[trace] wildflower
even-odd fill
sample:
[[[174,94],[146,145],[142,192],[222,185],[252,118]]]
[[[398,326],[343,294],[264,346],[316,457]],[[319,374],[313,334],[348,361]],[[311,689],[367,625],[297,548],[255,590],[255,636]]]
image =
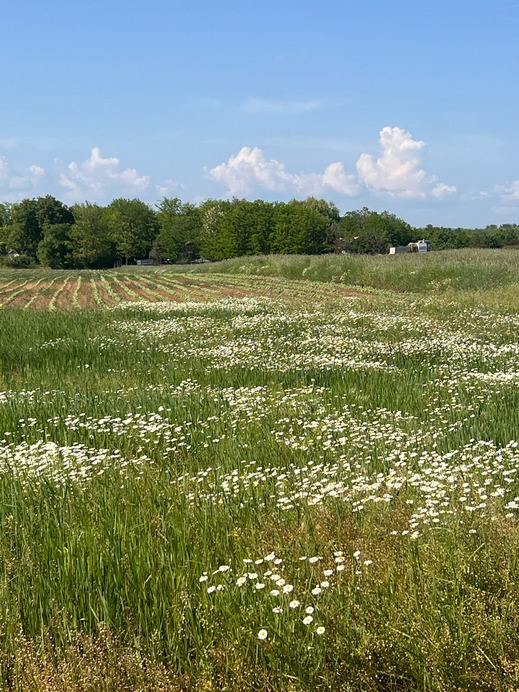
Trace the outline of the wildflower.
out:
[[[326,631],[324,626],[320,626],[316,628],[316,632],[318,635],[322,635]]]
[[[312,564],[318,562],[320,559],[320,557],[316,556],[309,558],[308,562]]]
[[[216,589],[217,588],[213,585],[207,588],[207,593],[213,593]]]
[[[208,576],[205,574],[199,577],[199,582],[204,582],[208,580]]]
[[[245,577],[241,577],[237,579],[236,584],[237,586],[241,586],[246,582],[246,578]]]
[[[293,609],[299,607],[300,603],[298,600],[293,600],[289,603],[289,607]]]
[[[267,639],[268,635],[268,631],[265,629],[261,629],[258,633],[258,639],[263,640]]]
[[[293,590],[293,585],[289,584],[285,584],[283,587],[283,593],[291,593]]]
[[[280,595],[280,591],[276,589],[274,589],[270,591],[270,595],[273,596],[278,596]]]
[[[311,593],[314,595],[317,595],[321,593],[322,591],[321,587],[319,586],[318,586],[314,588]]]
[[[312,623],[313,619],[314,618],[310,615],[308,615],[302,620],[303,624],[308,625]]]
[[[309,606],[305,609],[305,612],[309,615],[310,615],[314,613],[314,607],[310,606]]]
[[[277,606],[272,609],[273,614],[274,613],[279,614],[283,612],[283,608],[278,606]]]
[[[260,590],[264,588],[265,588],[265,584],[260,582],[258,582],[255,584],[255,588],[256,590]]]
[[[331,576],[333,574],[333,570],[328,569],[323,571],[323,575],[327,577]]]

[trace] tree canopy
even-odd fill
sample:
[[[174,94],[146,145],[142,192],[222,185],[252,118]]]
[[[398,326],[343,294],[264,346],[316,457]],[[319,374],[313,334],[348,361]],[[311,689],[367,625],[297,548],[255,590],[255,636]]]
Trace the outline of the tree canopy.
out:
[[[326,200],[313,197],[285,202],[252,201],[235,198],[231,200],[209,199],[197,204],[166,197],[154,208],[138,199],[114,199],[107,207],[87,202],[69,207],[50,195],[13,203],[0,203],[0,262],[22,267],[37,262],[49,267],[104,268],[149,257],[168,262],[192,262],[202,259],[216,261],[239,256],[269,254],[319,254],[329,252],[386,253],[391,245],[401,246],[423,238],[429,240],[433,250],[475,247],[496,248],[519,243],[519,224],[492,225],[479,229],[448,228],[429,225],[423,228],[415,228],[389,211],[378,212],[365,208],[340,213],[336,205]]]

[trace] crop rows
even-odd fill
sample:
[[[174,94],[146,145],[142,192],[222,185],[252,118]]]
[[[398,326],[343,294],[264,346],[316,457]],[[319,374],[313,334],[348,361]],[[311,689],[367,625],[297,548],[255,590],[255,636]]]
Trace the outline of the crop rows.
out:
[[[84,274],[68,273],[52,278],[23,278],[0,281],[0,308],[47,310],[71,310],[81,308],[111,307],[125,302],[179,302],[195,300],[215,300],[228,297],[242,297],[259,295],[284,296],[294,299],[306,299],[313,294],[327,300],[350,292],[345,289],[329,285],[325,286],[306,282],[292,282],[282,279],[259,277],[237,277],[221,275],[190,275],[159,273],[107,273]]]

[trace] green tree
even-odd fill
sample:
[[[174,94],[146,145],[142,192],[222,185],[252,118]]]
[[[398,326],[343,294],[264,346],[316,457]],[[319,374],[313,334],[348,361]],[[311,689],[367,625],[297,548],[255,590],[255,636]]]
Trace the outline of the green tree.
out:
[[[16,249],[22,253],[36,259],[39,243],[43,240],[45,225],[70,224],[75,223],[72,211],[61,202],[50,195],[35,199],[25,199],[13,205],[12,210],[12,223],[8,241],[12,249]]]
[[[273,212],[274,206],[270,203],[259,200],[253,202],[243,199],[233,199],[226,209],[221,221],[219,237],[219,249],[222,257],[226,258],[258,254],[266,254],[269,250],[269,239],[274,228],[273,221]]]
[[[326,221],[326,227],[325,231],[326,235],[325,247],[322,251],[332,251],[335,241],[339,233],[340,213],[338,207],[333,203],[322,199],[318,199],[311,196],[302,201],[292,200],[290,204],[302,205],[320,214]]]
[[[12,216],[12,223],[8,239],[9,249],[14,249],[25,255],[35,258],[38,246],[43,237],[43,229],[37,217],[37,204],[35,199],[25,199],[20,202],[13,205]]]
[[[318,211],[300,202],[294,200],[288,203],[276,206],[274,213],[274,228],[271,238],[271,252],[285,254],[319,254],[327,251],[327,219]]]
[[[71,224],[63,223],[58,224],[46,224],[44,230],[44,236],[38,245],[37,256],[39,261],[42,266],[49,267],[54,269],[69,268],[73,267],[73,244],[70,236]]]
[[[179,198],[164,198],[158,207],[157,220],[158,218],[159,232],[155,242],[154,253],[162,258],[166,258],[172,261],[189,262],[193,261],[200,256],[199,240],[200,236],[201,218],[200,209],[191,203],[182,203]]]
[[[4,255],[11,249],[9,246],[9,237],[11,232],[12,220],[12,204],[7,202],[3,203],[0,203],[0,255]]]
[[[107,221],[111,237],[114,243],[118,258],[124,259],[127,265],[130,259],[147,258],[151,250],[158,231],[158,224],[156,214],[148,205],[137,199],[132,200],[120,198],[113,201],[107,208]]]
[[[456,249],[469,246],[470,242],[470,238],[464,229],[454,229],[446,227],[434,227],[429,225],[424,229],[418,229],[417,233],[431,242],[431,250],[437,250]]]
[[[104,268],[112,266],[116,259],[115,243],[112,238],[108,220],[107,209],[96,204],[86,203],[75,205],[72,209],[76,223],[71,228],[70,234],[73,245],[74,265],[83,268]]]
[[[223,220],[231,204],[228,200],[218,200],[210,199],[205,201],[199,206],[200,218],[200,250],[203,257],[211,261],[217,261],[225,258],[221,245],[221,233]]]
[[[381,213],[372,211],[365,207],[361,210],[347,212],[340,221],[340,239],[337,243],[337,249],[349,252],[373,254],[388,252],[390,246],[402,246],[414,240],[414,232],[411,226],[401,219],[386,211]]]

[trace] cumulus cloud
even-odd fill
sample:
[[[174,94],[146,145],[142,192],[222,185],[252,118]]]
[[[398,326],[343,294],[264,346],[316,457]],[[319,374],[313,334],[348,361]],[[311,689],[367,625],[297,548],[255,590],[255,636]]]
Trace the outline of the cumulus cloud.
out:
[[[328,189],[333,189],[347,195],[353,195],[357,193],[357,186],[354,176],[347,174],[342,163],[333,163],[321,174],[291,173],[287,172],[285,165],[274,159],[267,160],[262,150],[257,147],[243,147],[236,156],[231,155],[227,163],[222,163],[214,168],[205,171],[212,179],[225,185],[231,195],[244,195],[257,188],[279,192],[292,192],[304,194],[321,194]]]
[[[343,195],[352,196],[367,188],[372,194],[408,198],[431,198],[442,199],[457,192],[456,188],[440,181],[437,176],[427,173],[422,166],[425,150],[425,142],[411,138],[411,134],[398,127],[384,127],[380,133],[381,156],[375,159],[371,154],[362,153],[356,163],[357,175],[348,173],[341,162],[331,163],[323,173],[289,173],[284,164],[274,159],[267,160],[262,150],[257,147],[244,147],[227,161],[206,172],[212,179],[225,185],[231,195],[244,195],[255,189],[315,195],[333,191]]]
[[[422,167],[425,146],[425,142],[413,139],[411,134],[398,127],[384,127],[380,132],[379,144],[383,154],[375,160],[371,154],[363,153],[357,161],[358,180],[375,193],[384,193],[395,197],[424,198],[431,195],[437,198],[441,198],[456,192],[456,188],[439,181],[438,177],[427,173]]]
[[[68,190],[67,196],[72,200],[87,199],[100,199],[112,195],[137,194],[142,192],[150,185],[150,176],[141,175],[134,169],[120,170],[120,161],[117,157],[103,158],[98,147],[93,147],[90,158],[80,164],[73,162],[68,165],[67,170],[60,175],[60,184]]]
[[[30,193],[45,176],[45,169],[37,165],[33,165],[21,171],[13,168],[5,157],[0,155],[0,191],[4,194],[11,198],[16,198],[24,194]]]

